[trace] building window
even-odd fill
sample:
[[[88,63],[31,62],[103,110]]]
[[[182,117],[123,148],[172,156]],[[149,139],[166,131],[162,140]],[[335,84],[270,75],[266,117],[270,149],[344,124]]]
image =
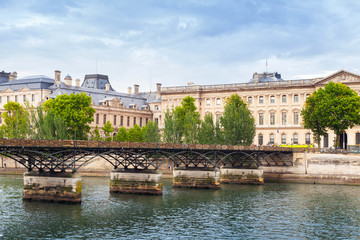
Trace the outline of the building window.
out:
[[[295,133],[293,136],[293,144],[298,144],[298,134]]]
[[[306,94],[306,100],[310,95],[311,94]]]
[[[154,111],[158,111],[159,109],[159,105],[155,105],[154,109],[156,110]]]
[[[294,112],[294,125],[298,125],[299,123],[299,113],[298,112]]]
[[[146,125],[147,125],[148,121],[148,119],[147,117],[145,121]]]
[[[287,99],[286,95],[282,95],[282,103],[286,103]]]
[[[286,134],[282,134],[281,137],[281,142],[282,144],[286,144]]]
[[[103,117],[103,124],[107,123],[106,122],[106,114],[104,114]]]
[[[294,103],[297,103],[299,100],[299,98],[297,94],[295,94],[294,97]]]
[[[221,100],[222,99],[218,98],[216,100],[216,105],[221,105]]]
[[[32,94],[32,102],[36,101],[35,100],[35,94]]]
[[[118,116],[114,115],[114,124],[112,125],[116,126],[117,122],[117,117]]]
[[[123,126],[123,116],[121,116],[120,119],[120,126]]]
[[[206,99],[206,106],[210,106],[211,102],[211,100],[210,99]]]
[[[248,97],[248,102],[251,106],[253,98],[252,97]]]
[[[263,113],[259,113],[259,125],[263,125],[264,123],[264,114]]]
[[[264,102],[264,98],[265,97],[261,96],[259,98],[259,104],[263,104]]]
[[[270,125],[275,125],[275,113],[270,113]]]
[[[287,123],[287,113],[286,112],[282,112],[282,125],[286,125]]]
[[[155,122],[158,127],[159,123],[158,118],[155,118]]]
[[[134,127],[136,124],[136,117],[134,117],[133,122]]]
[[[15,95],[15,102],[18,102],[18,95]]]
[[[220,122],[221,114],[216,114],[216,123],[219,124],[220,124]]]
[[[306,144],[310,144],[310,133],[307,133],[305,136],[305,142]]]
[[[7,102],[11,101],[10,100],[10,96],[7,96]]]
[[[130,124],[130,117],[127,117],[127,125],[129,128]]]
[[[140,117],[140,127],[142,127],[142,117]]]
[[[360,133],[356,133],[356,144],[359,145],[360,145]]]
[[[264,135],[260,134],[258,136],[258,143],[259,145],[263,145],[263,136]]]
[[[96,114],[96,124],[99,124],[99,114]]]
[[[324,136],[324,140],[323,138],[324,141],[323,146],[324,148],[328,148],[329,146],[329,138],[327,132]]]
[[[25,104],[26,100],[26,95],[23,95],[23,101]]]
[[[274,144],[275,142],[275,135],[271,133],[270,135],[270,139],[269,144]]]
[[[275,96],[271,96],[270,99],[270,103],[275,103]]]

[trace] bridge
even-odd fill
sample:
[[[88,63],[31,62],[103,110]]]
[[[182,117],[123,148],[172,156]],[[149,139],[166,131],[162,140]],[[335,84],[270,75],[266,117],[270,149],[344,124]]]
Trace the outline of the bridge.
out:
[[[218,188],[221,176],[221,182],[236,183],[263,183],[261,171],[258,166],[292,166],[292,148],[253,146],[214,145],[186,144],[154,143],[116,142],[67,140],[43,140],[21,139],[0,139],[0,154],[12,159],[27,168],[28,172],[24,174],[24,199],[75,202],[81,201],[81,180],[76,173],[83,166],[95,158],[102,158],[111,164],[114,169],[111,173],[111,180],[110,191],[115,192],[157,194],[162,194],[161,173],[158,169],[163,164],[169,161],[173,163],[173,187],[189,187]]]

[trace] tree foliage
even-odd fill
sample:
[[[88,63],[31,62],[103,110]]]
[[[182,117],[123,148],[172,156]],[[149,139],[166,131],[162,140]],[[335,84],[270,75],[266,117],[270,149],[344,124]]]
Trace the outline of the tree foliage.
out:
[[[250,110],[248,109],[247,105],[237,94],[233,94],[226,102],[223,115],[220,119],[221,124],[224,130],[223,132],[225,137],[224,143],[234,145],[251,145],[252,142],[255,135],[255,121],[251,114]]]
[[[104,139],[102,138],[101,138],[99,130],[97,124],[95,128],[91,133],[91,136],[90,140],[95,141],[100,141]]]
[[[6,111],[1,114],[2,118],[4,122],[4,123],[1,127],[0,133],[4,136],[2,137],[13,138],[25,138],[29,136],[31,132],[30,127],[30,119],[29,112],[22,106],[18,103],[10,101],[4,105],[4,110]]]
[[[344,133],[346,129],[351,128],[360,123],[360,98],[356,92],[345,85],[341,83],[335,83],[331,82],[326,84],[324,88],[320,88],[311,95],[306,101],[301,113],[303,119],[304,127],[312,130],[316,140],[319,144],[320,136],[325,134],[327,128],[333,130],[337,136],[336,142],[338,143],[338,135]]]
[[[196,111],[195,100],[192,96],[188,96],[183,98],[180,106],[175,107],[175,108],[171,113],[168,109],[165,115],[164,138],[164,142],[172,142],[179,143],[183,142],[190,143],[197,143],[198,139],[198,134],[200,123],[200,114]]]
[[[64,121],[51,110],[47,111],[49,112],[44,112],[41,106],[36,107],[36,115],[32,114],[32,123],[33,123],[31,131],[32,131],[31,135],[33,135],[30,137],[37,139],[51,139],[49,140],[58,139],[68,139],[69,137],[66,125],[65,125]]]
[[[209,114],[206,114],[203,121],[201,121],[201,125],[199,131],[199,143],[202,144],[214,144],[215,142],[215,126],[213,120],[213,116],[211,113],[207,113]]]
[[[146,126],[145,125],[142,129],[143,138],[144,142],[155,142],[160,141],[160,135],[158,129],[158,125],[155,123],[151,121],[149,121]]]
[[[128,132],[128,137],[127,141],[132,142],[143,142],[143,137],[141,128],[136,124],[135,123],[134,127],[130,128]]]
[[[118,131],[114,138],[114,142],[115,141],[125,142],[128,141],[128,133],[125,127],[122,126]]]
[[[112,141],[112,134],[115,130],[110,121],[107,121],[102,128],[103,132],[104,130],[105,137],[105,141]]]
[[[95,112],[94,108],[91,105],[91,97],[86,95],[85,93],[69,94],[58,95],[55,99],[50,99],[46,101],[43,105],[45,110],[47,111],[51,110],[64,121],[65,125],[67,126],[69,135],[76,132],[76,139],[87,139],[87,135],[91,129],[89,125],[93,120],[93,116]]]

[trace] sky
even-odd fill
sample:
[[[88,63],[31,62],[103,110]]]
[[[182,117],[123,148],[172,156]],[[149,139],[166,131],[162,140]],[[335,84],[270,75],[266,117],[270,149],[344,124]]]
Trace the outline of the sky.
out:
[[[1,48],[0,61],[1,71],[10,72],[16,71],[19,78],[32,75],[44,75],[54,78],[54,70],[61,70],[63,78],[68,74],[83,81],[85,74],[97,73],[108,75],[113,88],[121,92],[127,92],[127,87],[140,84],[140,91],[156,91],[156,83],[162,83],[163,87],[188,85],[189,81],[200,85],[249,82],[254,72],[279,72],[285,80],[299,79],[326,76],[343,69],[360,75],[360,1],[354,0],[335,1],[292,0],[120,0],[56,0],[22,0],[16,1],[0,0],[0,40]]]

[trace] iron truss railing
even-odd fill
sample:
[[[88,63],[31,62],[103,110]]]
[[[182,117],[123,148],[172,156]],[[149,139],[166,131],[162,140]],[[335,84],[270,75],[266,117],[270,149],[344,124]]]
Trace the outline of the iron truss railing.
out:
[[[272,147],[258,147],[223,145],[203,145],[156,143],[105,142],[99,141],[46,140],[9,139],[0,139],[0,155],[10,158],[21,164],[30,171],[49,172],[75,172],[95,158],[100,157],[107,161],[116,169],[120,168],[129,169],[151,169],[156,170],[165,162],[169,160],[173,163],[175,167],[198,168],[212,168],[221,166],[235,168],[256,168],[260,166],[292,166],[292,149],[288,148]]]

